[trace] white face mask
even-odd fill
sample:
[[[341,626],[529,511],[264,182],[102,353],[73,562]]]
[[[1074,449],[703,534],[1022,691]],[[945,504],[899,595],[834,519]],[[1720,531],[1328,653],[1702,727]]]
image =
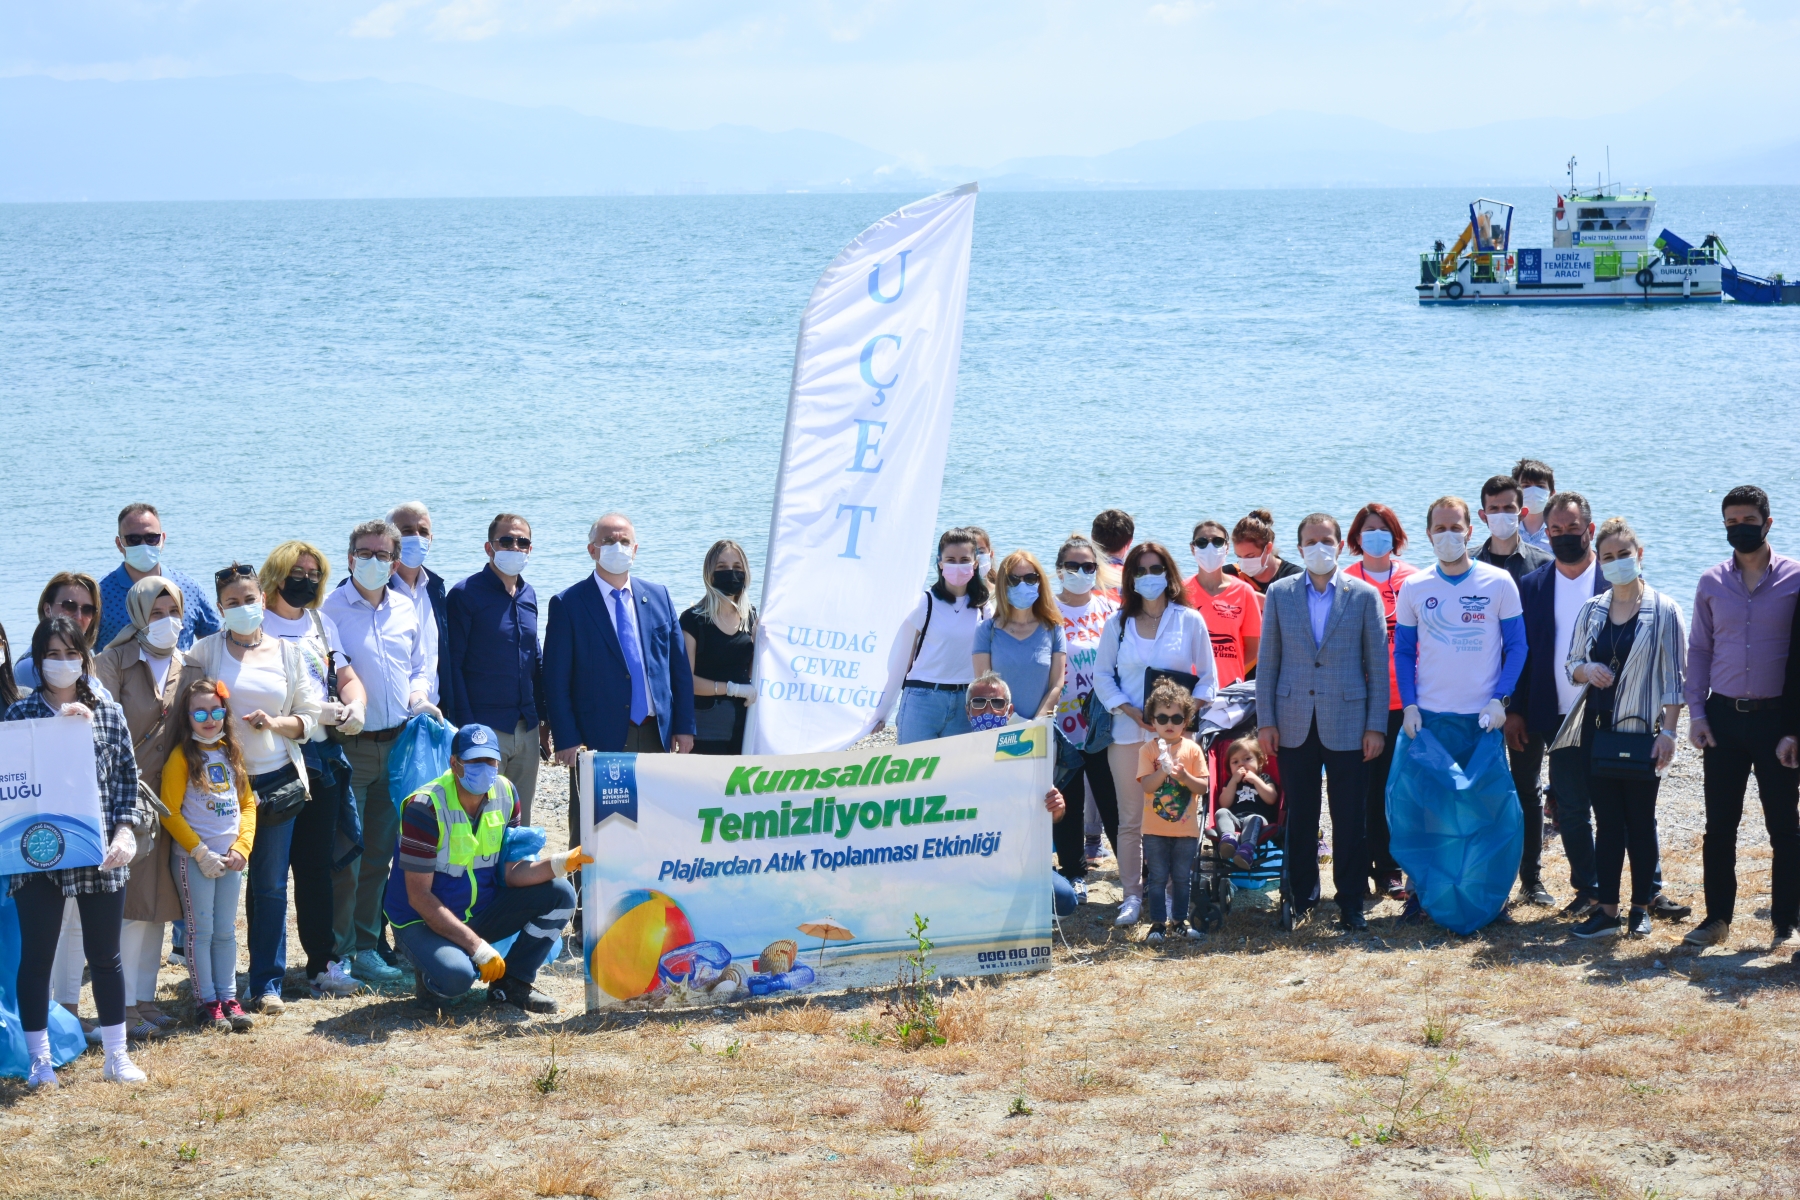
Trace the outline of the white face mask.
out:
[[[81,662],[77,660],[54,659],[38,664],[39,675],[46,685],[59,690],[71,687],[81,678],[82,672]]]
[[[371,592],[385,588],[391,576],[392,564],[370,557],[369,559],[355,559],[352,574],[355,582]]]
[[[125,561],[131,568],[140,572],[148,573],[159,564],[161,545],[140,544],[126,547],[124,553]]]
[[[1059,576],[1063,589],[1072,594],[1083,595],[1091,591],[1095,584],[1095,575],[1072,571],[1060,571]]]
[[[495,567],[504,574],[515,577],[521,575],[528,561],[528,552],[517,550],[499,550],[494,553],[493,560]]]
[[[1264,568],[1266,564],[1266,551],[1265,554],[1254,557],[1247,558],[1241,555],[1236,557],[1236,564],[1240,572],[1252,576],[1259,574]]]
[[[1334,543],[1312,543],[1302,547],[1302,558],[1308,571],[1317,575],[1326,575],[1336,571],[1337,547]]]
[[[1200,569],[1209,572],[1215,572],[1221,570],[1228,558],[1228,550],[1222,546],[1204,546],[1193,549],[1193,553],[1196,563]]]
[[[984,576],[992,570],[993,564],[992,555],[984,552],[977,555],[977,566],[979,570]]]
[[[1466,550],[1467,540],[1464,534],[1454,531],[1443,531],[1430,536],[1434,552],[1442,563],[1452,563],[1462,558]]]
[[[165,650],[173,648],[177,642],[182,624],[181,618],[171,616],[151,621],[146,627],[145,632],[146,640],[152,647]]]
[[[1541,487],[1531,486],[1522,488],[1522,495],[1523,507],[1530,512],[1536,514],[1542,514],[1551,495],[1549,490]]]
[[[1508,540],[1516,535],[1519,525],[1519,515],[1505,512],[1493,512],[1485,514],[1485,520],[1491,536],[1501,540]]]
[[[608,574],[621,575],[629,573],[634,559],[635,547],[629,544],[617,543],[608,543],[600,548],[597,560],[599,567]]]

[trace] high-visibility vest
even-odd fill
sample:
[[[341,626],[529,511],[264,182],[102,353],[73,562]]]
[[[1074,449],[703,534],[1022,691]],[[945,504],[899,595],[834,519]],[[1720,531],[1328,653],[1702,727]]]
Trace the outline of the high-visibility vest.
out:
[[[494,889],[506,830],[512,821],[517,796],[511,781],[500,775],[473,820],[460,802],[452,773],[448,772],[407,799],[423,796],[431,802],[440,829],[431,892],[462,920],[469,921],[480,903],[483,889]],[[391,868],[384,904],[390,924],[398,928],[423,920],[407,899],[404,870],[397,854]]]

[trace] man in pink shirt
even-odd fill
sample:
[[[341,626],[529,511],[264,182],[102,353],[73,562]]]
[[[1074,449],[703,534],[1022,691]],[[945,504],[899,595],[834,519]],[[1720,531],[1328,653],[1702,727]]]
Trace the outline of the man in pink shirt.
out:
[[[1781,764],[1777,748],[1783,733],[1782,693],[1800,582],[1800,562],[1773,552],[1766,539],[1773,524],[1766,492],[1754,486],[1738,486],[1727,493],[1722,503],[1725,532],[1734,556],[1703,574],[1696,590],[1685,681],[1690,743],[1703,751],[1706,824],[1703,847],[1706,920],[1683,940],[1699,947],[1725,944],[1736,901],[1736,840],[1748,778],[1754,770],[1773,854],[1771,875],[1773,951],[1791,947],[1800,918],[1800,771]]]

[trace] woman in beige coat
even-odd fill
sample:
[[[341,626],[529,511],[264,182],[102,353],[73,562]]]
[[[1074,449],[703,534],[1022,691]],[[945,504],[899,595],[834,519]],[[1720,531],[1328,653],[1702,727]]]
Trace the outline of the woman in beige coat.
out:
[[[184,612],[182,590],[166,578],[152,575],[137,581],[127,593],[128,622],[95,661],[96,675],[123,709],[142,780],[159,780],[182,715],[169,711],[200,671],[176,646]],[[137,1040],[159,1037],[177,1023],[154,1003],[166,924],[183,916],[169,861],[169,837],[156,825],[136,831],[140,848],[126,887],[121,949],[125,980],[127,1033]],[[160,813],[161,805],[153,787],[143,790],[149,804]]]

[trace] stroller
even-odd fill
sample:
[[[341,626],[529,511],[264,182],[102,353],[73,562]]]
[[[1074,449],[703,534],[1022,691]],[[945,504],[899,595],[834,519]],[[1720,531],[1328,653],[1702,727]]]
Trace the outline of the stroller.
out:
[[[1255,681],[1241,681],[1221,690],[1200,718],[1198,742],[1207,756],[1211,787],[1191,894],[1190,922],[1193,927],[1210,933],[1218,931],[1229,913],[1235,892],[1277,890],[1279,927],[1286,933],[1296,926],[1296,913],[1288,883],[1285,852],[1286,816],[1285,790],[1279,792],[1275,819],[1262,832],[1250,868],[1244,869],[1222,853],[1216,820],[1229,772],[1226,759],[1230,743],[1256,732]],[[1279,785],[1279,765],[1272,758],[1267,765],[1268,774]]]

